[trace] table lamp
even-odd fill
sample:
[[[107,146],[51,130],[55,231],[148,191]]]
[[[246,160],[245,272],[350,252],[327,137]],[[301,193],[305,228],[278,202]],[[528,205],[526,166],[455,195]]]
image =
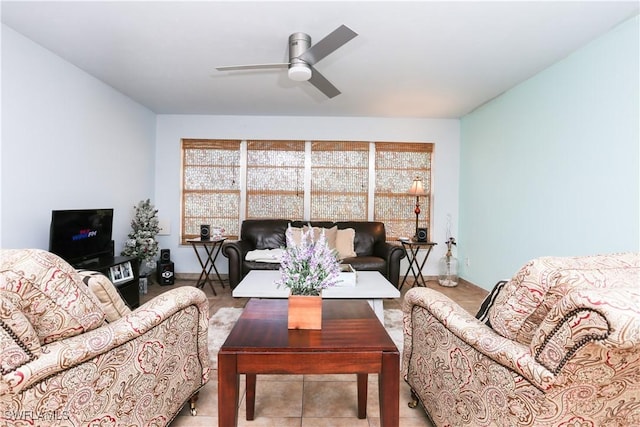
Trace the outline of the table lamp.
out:
[[[421,211],[420,209],[419,196],[426,196],[426,194],[422,181],[420,177],[416,176],[413,181],[412,185],[408,191],[408,194],[416,197],[416,202],[414,212],[416,216],[415,231],[414,239],[417,239],[418,235],[419,219],[419,215]]]

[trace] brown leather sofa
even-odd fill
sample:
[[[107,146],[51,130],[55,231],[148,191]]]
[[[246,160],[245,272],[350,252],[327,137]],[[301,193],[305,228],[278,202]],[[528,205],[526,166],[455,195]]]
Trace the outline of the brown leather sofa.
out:
[[[254,250],[285,248],[286,244],[285,234],[289,223],[294,227],[301,227],[310,224],[314,227],[331,228],[336,225],[339,230],[350,228],[355,229],[354,248],[357,256],[343,259],[341,263],[350,264],[357,270],[368,271],[378,271],[394,285],[398,287],[400,270],[400,260],[406,255],[402,247],[387,242],[385,228],[383,222],[353,221],[338,222],[298,221],[293,221],[285,219],[253,219],[244,221],[241,227],[240,240],[227,241],[223,244],[222,251],[229,261],[229,280],[231,287],[235,288],[250,270],[274,270],[279,268],[279,263],[272,263],[249,261],[245,259],[247,253]]]

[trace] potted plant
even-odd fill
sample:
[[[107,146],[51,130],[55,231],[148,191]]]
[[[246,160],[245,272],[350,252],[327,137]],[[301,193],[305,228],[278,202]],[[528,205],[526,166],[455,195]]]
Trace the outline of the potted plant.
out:
[[[139,202],[135,209],[134,217],[131,222],[132,231],[128,234],[128,238],[125,243],[125,247],[121,253],[124,256],[132,256],[138,259],[139,265],[139,274],[143,283],[145,283],[146,278],[151,272],[155,265],[155,258],[158,252],[158,244],[156,237],[160,230],[157,215],[157,211],[149,199]],[[145,289],[140,289],[144,293]]]
[[[307,227],[301,234],[300,242],[294,242],[292,229],[289,225],[286,234],[287,248],[283,253],[280,263],[280,278],[276,283],[278,287],[283,286],[290,290],[288,316],[288,329],[321,329],[322,290],[334,285],[338,282],[339,270],[339,264],[335,253],[329,247],[323,230],[318,239],[314,241],[314,232],[311,226]]]

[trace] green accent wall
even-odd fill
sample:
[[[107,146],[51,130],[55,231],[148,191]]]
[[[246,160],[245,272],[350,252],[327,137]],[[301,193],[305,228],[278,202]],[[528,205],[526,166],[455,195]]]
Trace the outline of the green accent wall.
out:
[[[460,210],[458,245],[461,277],[488,290],[499,280],[510,278],[529,259],[541,256],[571,256],[640,250],[640,116],[639,17],[636,16],[543,71],[465,116],[461,120]]]

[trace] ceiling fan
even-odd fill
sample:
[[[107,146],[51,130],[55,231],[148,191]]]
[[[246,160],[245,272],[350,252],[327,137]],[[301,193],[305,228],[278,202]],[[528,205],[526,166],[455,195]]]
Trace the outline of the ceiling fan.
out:
[[[264,69],[288,68],[288,77],[295,81],[308,81],[330,99],[342,93],[312,66],[354,38],[358,34],[343,24],[311,47],[311,37],[307,34],[299,32],[294,33],[289,36],[289,62],[285,63],[255,64],[247,65],[225,66],[215,67],[219,71],[230,71]]]

